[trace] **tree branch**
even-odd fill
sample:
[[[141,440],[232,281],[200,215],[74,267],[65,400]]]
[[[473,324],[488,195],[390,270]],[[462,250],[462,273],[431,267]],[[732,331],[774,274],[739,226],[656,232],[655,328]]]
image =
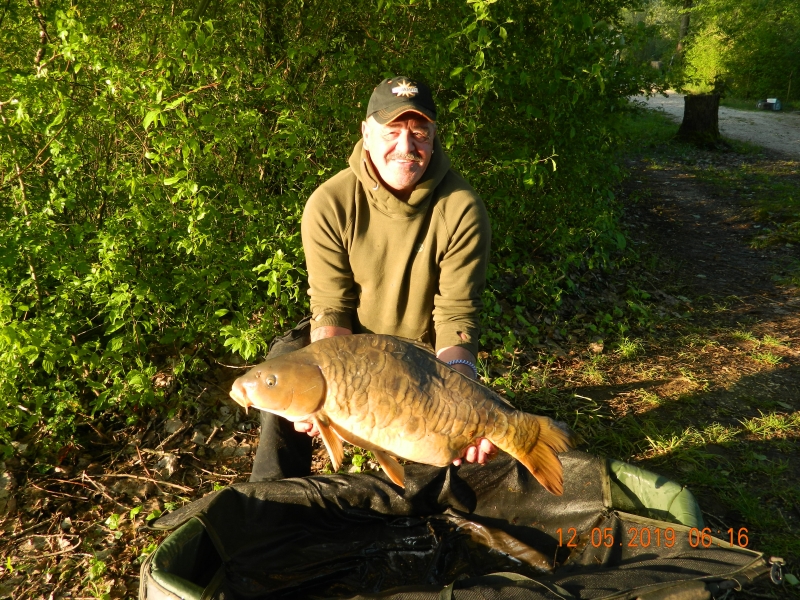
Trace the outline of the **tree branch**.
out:
[[[40,47],[34,59],[34,65],[38,68],[45,51],[45,47],[51,41],[48,34],[47,29],[46,22],[42,13],[41,0],[28,0],[34,9],[34,14],[40,26],[40,30],[39,34],[40,38]]]

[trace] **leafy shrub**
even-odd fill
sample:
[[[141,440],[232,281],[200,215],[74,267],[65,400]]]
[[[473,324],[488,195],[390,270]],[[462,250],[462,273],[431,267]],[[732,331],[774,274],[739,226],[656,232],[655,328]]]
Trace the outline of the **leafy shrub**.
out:
[[[180,388],[165,405],[166,380],[204,369],[204,356],[232,351],[249,360],[263,354],[268,340],[307,310],[299,221],[304,202],[317,185],[346,165],[373,85],[387,74],[404,73],[430,82],[440,108],[441,137],[455,165],[485,198],[494,225],[493,258],[487,313],[500,309],[501,298],[516,306],[557,303],[572,268],[600,269],[626,242],[615,226],[611,188],[618,174],[611,157],[617,138],[615,123],[628,95],[650,86],[653,73],[621,61],[625,40],[619,15],[627,0],[503,2],[480,0],[337,2],[331,0],[148,4],[48,2],[43,14],[33,5],[10,0],[0,38],[4,58],[0,81],[0,190],[5,198],[0,236],[0,395],[0,444],[28,432],[44,446],[63,442],[81,421],[109,411],[135,420],[143,411],[170,406],[180,399]]]

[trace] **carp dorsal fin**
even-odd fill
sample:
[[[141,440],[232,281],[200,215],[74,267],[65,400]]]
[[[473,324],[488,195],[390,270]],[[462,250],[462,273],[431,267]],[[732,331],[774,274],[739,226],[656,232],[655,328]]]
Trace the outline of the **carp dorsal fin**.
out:
[[[405,488],[404,481],[404,467],[396,460],[386,452],[382,450],[377,450],[373,449],[372,451],[381,466],[393,483],[401,487]]]
[[[331,429],[329,421],[326,415],[319,413],[312,417],[312,421],[316,424],[324,444],[331,460],[334,472],[337,472],[343,463],[344,453],[342,441],[338,435]]]
[[[394,340],[410,345],[424,351],[429,354],[435,354],[433,346],[428,342],[424,341],[428,333],[426,333],[419,337],[421,338],[413,339],[400,336],[386,336],[389,337],[394,338]]]

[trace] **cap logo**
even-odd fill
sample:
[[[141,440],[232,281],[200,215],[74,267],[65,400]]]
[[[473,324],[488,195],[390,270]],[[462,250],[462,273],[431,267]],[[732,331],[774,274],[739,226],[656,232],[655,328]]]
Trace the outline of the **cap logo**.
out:
[[[397,86],[392,88],[391,91],[394,94],[399,97],[412,97],[419,93],[419,89],[413,83],[406,80],[399,81]]]

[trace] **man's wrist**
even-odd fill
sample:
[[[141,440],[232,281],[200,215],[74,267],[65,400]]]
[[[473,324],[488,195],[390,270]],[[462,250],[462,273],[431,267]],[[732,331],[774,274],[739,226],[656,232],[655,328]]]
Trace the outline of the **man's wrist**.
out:
[[[449,346],[438,350],[436,354],[438,359],[445,363],[450,363],[453,361],[459,361],[452,364],[450,367],[471,378],[477,379],[477,373],[475,367],[469,366],[460,361],[464,361],[472,365],[476,365],[476,360],[474,355],[468,350],[462,346]]]
[[[351,335],[352,331],[346,328],[335,326],[320,326],[312,331],[310,337],[312,343],[322,339],[345,335]]]
[[[456,367],[462,365],[468,368],[470,374],[473,378],[477,379],[478,376],[476,364],[472,362],[465,359],[456,359],[447,362],[446,364],[463,373],[463,369],[456,369]]]

